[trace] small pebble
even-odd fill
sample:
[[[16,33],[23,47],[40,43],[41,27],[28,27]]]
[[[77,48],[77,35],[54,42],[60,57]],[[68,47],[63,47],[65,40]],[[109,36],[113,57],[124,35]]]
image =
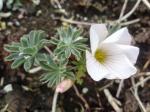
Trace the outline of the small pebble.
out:
[[[18,19],[23,19],[24,17],[24,15],[23,14],[19,14],[18,17]]]
[[[38,10],[36,14],[36,16],[40,16],[42,14],[42,10]]]
[[[5,30],[6,28],[6,23],[4,22],[0,22],[0,30]]]
[[[13,22],[7,22],[8,27],[9,26],[13,26]]]
[[[88,92],[88,87],[87,89],[86,87],[82,89],[82,93],[85,94]]]
[[[6,85],[3,89],[4,91],[8,93],[9,92],[13,91],[13,89],[12,84],[10,84]]]
[[[89,19],[86,17],[84,17],[84,20],[87,21]]]
[[[15,20],[14,23],[16,26],[20,26],[20,22],[17,20]]]
[[[35,5],[39,5],[40,4],[40,0],[32,0],[32,1]]]
[[[2,77],[0,81],[0,86],[3,86],[4,82],[4,77]]]

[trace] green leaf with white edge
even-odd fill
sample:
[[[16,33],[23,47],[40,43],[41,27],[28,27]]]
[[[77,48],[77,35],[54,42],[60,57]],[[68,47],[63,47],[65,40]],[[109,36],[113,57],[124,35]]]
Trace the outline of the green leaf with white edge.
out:
[[[62,28],[58,29],[59,40],[58,38],[57,40],[59,41],[55,41],[54,43],[55,45],[55,42],[57,42],[57,46],[55,50],[54,49],[55,54],[59,57],[57,58],[64,58],[68,59],[70,56],[74,55],[77,60],[79,60],[81,57],[81,53],[85,52],[85,50],[87,47],[86,43],[87,39],[84,39],[84,38],[79,35],[81,35],[81,31],[77,29],[70,26],[71,27],[66,28]]]
[[[43,61],[39,62],[40,65],[43,69],[48,71],[52,69],[45,63],[47,62],[41,62]]]
[[[21,38],[20,42],[21,41],[22,48],[23,47],[28,47],[29,45],[28,37],[29,36],[25,35]]]
[[[35,47],[30,47],[26,48],[22,50],[23,54],[28,54],[33,56],[34,55],[38,52],[38,49]]]
[[[22,65],[25,61],[26,60],[22,57],[20,57],[15,60],[14,61],[11,65],[12,70],[13,69],[17,68]]]
[[[40,78],[40,80],[43,84],[46,83],[47,83],[48,88],[49,87],[53,87],[57,85],[57,84],[61,82],[60,76],[61,77],[59,74],[51,73],[47,73],[43,74]]]
[[[3,6],[3,0],[0,0],[0,12],[2,10]]]
[[[44,69],[48,71],[51,71],[58,68],[57,64],[53,61],[52,57],[48,55],[47,54],[45,60],[39,61],[40,66]]]
[[[13,45],[6,44],[5,46],[4,44],[4,49],[9,52],[19,52],[19,46],[14,45],[12,44]]]
[[[24,67],[25,71],[29,71],[33,63],[33,59],[31,58],[29,58],[25,60]]]
[[[47,57],[47,54],[43,53],[38,53],[35,58],[39,61],[46,61]]]
[[[18,57],[18,53],[11,53],[9,56],[5,57],[5,61],[10,61],[14,60]]]
[[[43,83],[48,83],[46,84],[50,87],[55,86],[62,80],[62,78],[68,77],[72,77],[73,79],[73,73],[70,68],[71,67],[66,66],[67,62],[67,61],[64,60],[54,61],[52,57],[48,55],[47,56],[46,60],[48,61],[41,61],[40,63],[41,67],[45,70],[45,72],[40,78],[40,79],[42,82]]]
[[[46,34],[44,31],[40,30],[34,30],[32,31],[28,34],[23,35],[20,40],[20,42],[16,43],[14,42],[9,45],[10,44],[5,45],[4,48],[7,51],[11,53],[5,60],[10,61],[14,60],[14,61],[11,66],[13,67],[11,68],[16,68],[23,64],[26,71],[28,71],[32,64],[33,65],[39,65],[37,56],[39,53],[39,52],[45,45],[50,44],[50,41],[46,39],[45,40]],[[30,59],[31,58],[30,62],[28,59]],[[12,54],[15,53],[17,54]]]
[[[53,37],[52,39],[51,37],[50,43],[54,45],[56,45],[60,42],[59,41],[57,38]]]
[[[71,56],[71,49],[67,49],[63,52],[65,52],[65,57],[68,58]]]
[[[29,40],[31,45],[38,45],[42,39],[44,39],[46,36],[45,32],[41,30],[36,30],[38,31],[34,30],[30,32],[29,35],[30,36]]]
[[[6,4],[7,8],[11,9],[13,4],[14,0],[7,0]]]
[[[48,45],[52,44],[51,43],[51,41],[46,39],[42,39],[37,45],[37,48],[40,49],[45,46]]]

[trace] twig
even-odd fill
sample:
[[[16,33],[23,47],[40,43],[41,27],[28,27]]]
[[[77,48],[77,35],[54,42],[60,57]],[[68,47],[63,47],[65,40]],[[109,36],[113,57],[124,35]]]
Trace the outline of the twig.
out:
[[[72,24],[83,25],[89,26],[94,24],[98,24],[97,23],[93,23],[87,22],[78,21],[70,19],[60,18],[55,18],[53,19],[58,20]],[[126,22],[120,23],[121,26],[125,26],[128,25],[133,24],[140,21],[140,19],[133,19],[135,20],[131,20]],[[105,23],[111,24],[109,25],[113,25],[117,23],[116,21],[108,21]]]
[[[84,103],[87,110],[91,109],[90,108],[89,104],[87,102],[84,98],[79,92],[76,86],[74,84],[73,87],[77,95]]]
[[[127,14],[123,16],[124,13],[127,5],[128,0],[125,0],[124,4],[122,9],[118,20],[114,21],[108,21],[106,22],[112,25],[118,23],[122,24],[120,25],[123,26],[135,23],[140,21],[140,19],[137,19],[133,20],[123,23],[120,22],[126,19],[132,15],[133,12],[134,14],[134,12],[139,5],[141,1],[142,0],[137,0],[136,4],[134,6],[131,10],[131,11],[127,13]],[[89,25],[87,26],[92,25],[97,23],[95,23],[86,22],[71,20],[73,19],[66,19],[62,17],[60,18],[55,17],[52,19],[58,20],[72,24],[85,25]]]
[[[107,88],[111,86],[112,84],[113,86],[114,81],[112,81],[110,82],[104,86],[98,89],[99,92],[102,91]]]
[[[57,5],[59,9],[62,9],[62,7],[59,2],[58,0],[50,0],[51,4],[54,5],[55,5],[56,2],[56,6]]]
[[[82,104],[83,103],[77,102],[76,102],[81,108],[80,112],[81,110],[81,112],[85,112],[85,110]]]
[[[140,21],[139,17],[138,19],[131,20],[126,22],[120,23],[121,26],[124,26],[136,23]]]
[[[140,72],[140,74],[139,72],[137,76],[134,77],[148,76],[150,76],[150,72]]]
[[[11,16],[13,14],[10,12],[0,12],[0,18],[7,18]]]
[[[59,93],[55,91],[53,98],[52,107],[52,111],[50,112],[56,112],[57,99],[59,94]]]
[[[117,20],[117,23],[119,23],[124,20],[131,16],[133,14],[131,13],[135,13],[134,12],[139,5],[141,1],[142,0],[137,0],[136,4],[134,6],[130,11],[131,12],[129,12],[121,18]]]
[[[48,53],[53,55],[52,51],[46,46],[44,46],[45,49]]]
[[[120,82],[116,95],[117,98],[119,98],[120,93],[122,89],[124,82],[123,78]]]
[[[139,80],[141,83],[141,85],[139,86],[144,87],[144,84],[145,86],[143,79],[144,81],[144,77],[142,75],[139,79]]]
[[[125,0],[120,14],[119,19],[121,19],[124,14],[128,1],[129,0]]]
[[[39,65],[39,67],[35,67],[35,68],[29,70],[29,73],[33,74],[41,70],[42,69]]]
[[[134,95],[139,104],[139,106],[142,108],[140,109],[144,111],[142,112],[147,112],[140,99],[138,95],[137,91],[135,91]]]
[[[4,82],[4,77],[1,77],[0,82],[0,87],[3,86]]]
[[[146,81],[150,80],[150,76],[148,77],[147,77],[141,81],[135,84],[134,84],[133,88],[134,86],[134,88],[139,86],[143,83],[148,82]]]
[[[95,24],[97,23],[84,22],[77,21],[69,19],[61,18],[56,18],[54,19],[59,19],[61,21],[73,24],[84,25],[90,25]]]
[[[111,94],[108,89],[104,89],[104,93],[108,100],[108,101],[114,109],[116,112],[122,112],[122,109],[119,107],[114,99],[114,98]]]
[[[100,100],[100,96],[97,90],[96,89],[96,93],[99,106],[100,108],[102,105]]]
[[[150,59],[148,59],[144,65],[142,71],[146,70],[150,64]]]
[[[150,2],[149,4],[148,0],[142,0],[142,1],[150,10]]]
[[[135,85],[135,82],[133,76],[131,79],[134,91],[132,89],[131,91],[135,97],[138,102],[138,103],[140,107],[143,112],[146,112],[146,110],[141,101],[138,95],[138,86]]]
[[[6,112],[8,108],[9,104],[6,104],[4,108],[0,110],[0,112]]]

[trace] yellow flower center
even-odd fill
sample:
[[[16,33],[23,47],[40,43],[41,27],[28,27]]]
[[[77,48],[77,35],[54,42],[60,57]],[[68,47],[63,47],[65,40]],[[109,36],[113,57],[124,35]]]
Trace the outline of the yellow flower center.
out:
[[[107,56],[106,52],[100,49],[97,49],[94,56],[95,56],[96,60],[100,62],[100,63],[104,63],[106,60]]]

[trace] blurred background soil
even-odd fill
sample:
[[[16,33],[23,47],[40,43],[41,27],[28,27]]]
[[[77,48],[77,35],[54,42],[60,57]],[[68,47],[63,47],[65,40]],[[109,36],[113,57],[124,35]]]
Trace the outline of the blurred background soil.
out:
[[[69,23],[60,18],[65,18],[68,20],[74,20],[82,22],[87,22],[94,23],[117,20],[120,14],[124,1],[125,0],[61,0],[60,3],[62,9],[55,7],[53,0],[51,2],[48,0],[41,0],[40,4],[36,5],[30,0],[22,0],[22,6],[19,10],[13,11],[9,9],[2,9],[5,11],[11,11],[12,15],[7,18],[1,18],[0,23],[4,23],[6,27],[2,29],[0,25],[0,81],[1,82],[0,89],[0,109],[1,109],[7,106],[7,112],[50,112],[51,108],[52,101],[53,95],[53,89],[47,88],[46,85],[42,85],[38,80],[39,74],[29,74],[25,72],[22,68],[15,70],[10,69],[10,62],[4,62],[4,57],[9,54],[3,49],[3,45],[7,43],[11,43],[13,41],[18,41],[21,36],[25,34],[34,29],[41,29],[47,32],[50,37],[54,36],[57,28],[63,25],[68,25]],[[81,85],[76,84],[79,92],[85,98],[89,105],[90,109],[86,111],[84,103],[78,96],[74,89],[72,88],[65,93],[60,95],[58,101],[58,112],[115,112],[114,110],[108,101],[103,91],[103,89],[107,87],[110,91],[113,96],[115,97],[119,84],[119,80],[103,80],[99,82],[95,82],[87,75],[84,79],[84,83]],[[142,78],[149,77],[144,74],[150,72],[150,10],[141,2],[137,10],[128,18],[128,22],[130,20],[139,18],[141,20],[133,24],[128,25],[129,31],[132,34],[135,41],[134,44],[140,48],[140,54],[136,66],[138,68],[139,72],[134,76],[135,82],[139,82]],[[131,79],[126,79],[118,99],[122,105],[120,106],[124,112],[141,112],[138,102],[134,96],[131,91],[132,85]],[[146,109],[150,111],[150,81],[147,81],[143,86],[139,86],[138,93],[141,100]],[[73,24],[73,25],[84,29],[83,35],[87,38],[89,38],[89,25]],[[5,85],[12,84],[13,86],[13,91],[5,94],[2,90]],[[130,0],[125,11],[125,13],[131,10],[137,0]],[[142,72],[144,75],[141,75]]]

